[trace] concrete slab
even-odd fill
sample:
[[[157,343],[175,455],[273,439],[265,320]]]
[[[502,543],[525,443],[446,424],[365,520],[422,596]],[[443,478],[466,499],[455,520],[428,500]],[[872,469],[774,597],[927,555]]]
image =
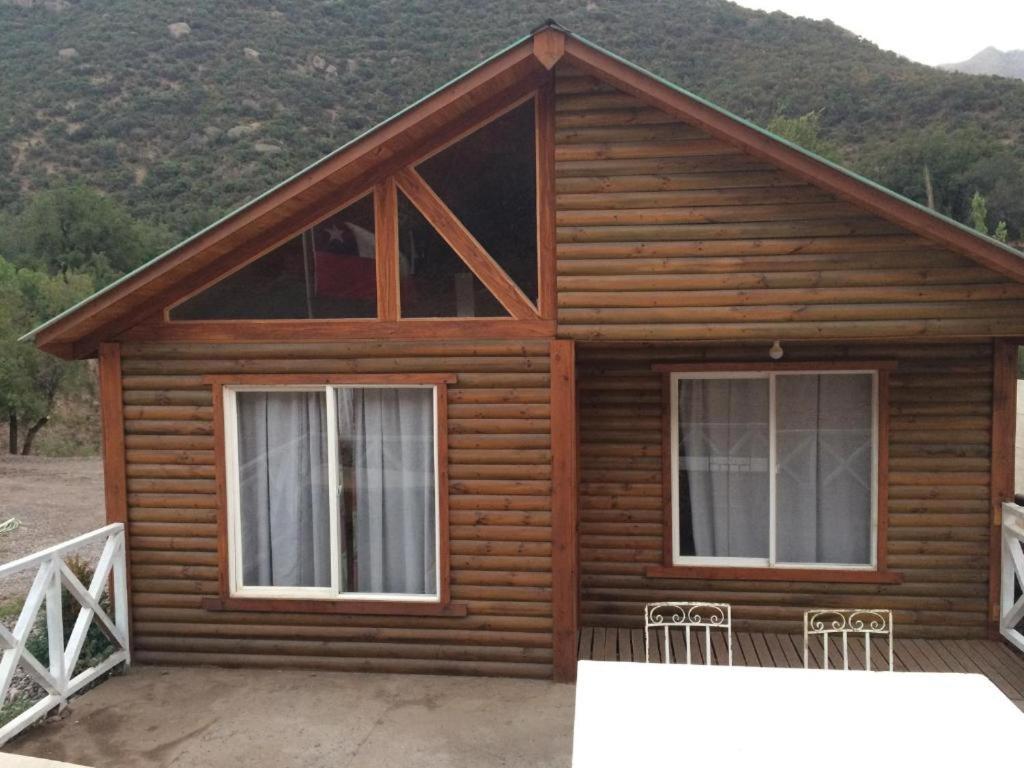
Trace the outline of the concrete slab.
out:
[[[207,668],[166,668],[142,666],[110,681],[72,701],[68,717],[30,730],[4,748],[9,752],[94,766],[157,768],[168,766],[303,768],[411,768],[419,766],[462,768],[568,766],[570,761],[574,687],[545,681],[271,670],[231,670]]]

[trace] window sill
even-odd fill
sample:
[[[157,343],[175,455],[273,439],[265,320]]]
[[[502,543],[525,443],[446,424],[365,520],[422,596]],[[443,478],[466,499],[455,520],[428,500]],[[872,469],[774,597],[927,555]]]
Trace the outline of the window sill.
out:
[[[895,571],[785,568],[741,567],[719,566],[650,566],[645,569],[644,575],[649,578],[724,580],[791,581],[804,582],[887,584],[898,584],[903,582],[903,574]]]
[[[438,616],[449,617],[465,617],[468,613],[468,607],[462,603],[333,600],[273,598],[206,597],[201,601],[202,608],[209,611],[222,612],[236,611],[368,615]]]

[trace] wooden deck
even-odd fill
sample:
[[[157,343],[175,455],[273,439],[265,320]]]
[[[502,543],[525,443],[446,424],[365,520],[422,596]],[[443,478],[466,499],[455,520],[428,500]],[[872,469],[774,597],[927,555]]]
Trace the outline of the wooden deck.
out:
[[[894,645],[894,667],[898,671],[953,672],[979,673],[986,676],[1019,707],[1024,711],[1024,656],[1005,643],[985,640],[923,640],[901,639],[897,636]],[[773,667],[802,667],[802,637],[797,635],[737,632],[733,636],[733,661],[734,665]],[[587,627],[579,632],[578,655],[579,660],[644,661],[644,637],[642,629]],[[727,657],[724,635],[720,630],[712,633],[712,663],[724,663]],[[672,635],[672,659],[684,657],[681,632],[675,631]],[[695,634],[692,652],[694,661],[703,664],[702,635],[699,643]],[[887,650],[883,642],[872,646],[873,659],[881,662]],[[863,668],[862,647],[851,641],[852,665],[856,659]],[[652,660],[661,661],[661,650],[651,633]],[[821,666],[821,647],[811,647],[815,666]],[[830,664],[841,666],[837,647],[831,647]]]

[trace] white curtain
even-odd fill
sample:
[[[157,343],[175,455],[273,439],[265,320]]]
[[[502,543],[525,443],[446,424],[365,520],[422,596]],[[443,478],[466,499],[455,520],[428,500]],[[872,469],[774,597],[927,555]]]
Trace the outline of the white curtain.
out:
[[[708,557],[734,557],[767,558],[769,554],[769,389],[767,379],[681,379],[679,383],[679,426],[680,554]]]
[[[436,594],[436,559],[433,390],[426,388],[346,388],[337,389],[337,417],[341,463],[339,496],[342,513],[342,550],[347,558],[342,569],[342,592]]]
[[[238,434],[239,485],[242,538],[243,584],[248,586],[303,587],[329,587],[331,579],[325,394],[321,392],[240,392],[236,394]]]
[[[873,378],[865,374],[779,375],[776,380],[777,416],[777,558],[778,562],[864,564],[871,562],[870,520],[872,484]]]

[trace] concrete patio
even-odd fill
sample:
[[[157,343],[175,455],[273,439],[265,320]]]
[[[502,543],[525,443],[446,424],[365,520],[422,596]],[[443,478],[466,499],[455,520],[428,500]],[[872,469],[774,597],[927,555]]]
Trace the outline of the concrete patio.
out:
[[[5,747],[3,751],[103,768],[164,768],[169,766],[311,768],[411,768],[418,766],[465,768],[568,766],[570,758],[574,687],[543,681],[273,670],[239,670],[140,666],[73,700],[65,718],[31,729]]]

